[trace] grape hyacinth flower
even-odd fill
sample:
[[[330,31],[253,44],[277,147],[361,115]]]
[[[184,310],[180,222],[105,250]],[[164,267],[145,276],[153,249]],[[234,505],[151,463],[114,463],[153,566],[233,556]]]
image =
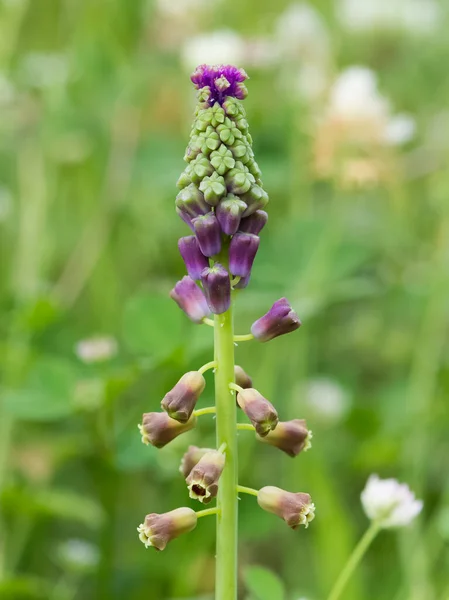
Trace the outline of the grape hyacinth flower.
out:
[[[296,313],[291,307],[286,298],[282,298],[273,304],[272,308],[262,317],[257,320],[251,327],[251,332],[258,341],[265,342],[274,339],[275,337],[289,333],[297,329],[302,325]]]
[[[300,452],[309,450],[311,447],[312,432],[307,428],[305,420],[299,419],[295,419],[284,422],[279,422],[274,431],[267,432],[265,436],[259,438],[260,440],[281,450],[292,457],[297,456]]]
[[[187,269],[188,275],[194,280],[200,280],[202,270],[210,265],[206,256],[201,251],[196,236],[187,236],[179,239],[178,243],[178,247]]]
[[[189,419],[201,394],[204,390],[206,383],[203,375],[196,371],[185,373],[172,390],[166,394],[161,403],[161,408],[166,411],[170,417],[182,423],[186,423]]]
[[[144,523],[137,528],[139,534],[139,538],[144,544],[146,548],[151,546],[160,551],[165,549],[166,545],[173,539],[184,533],[192,531],[197,526],[197,514],[190,508],[184,507],[176,509],[164,514],[158,514],[154,513],[146,516]]]
[[[260,489],[258,493],[257,500],[260,507],[267,511],[275,514],[283,519],[290,528],[295,529],[302,524],[306,529],[315,516],[315,506],[311,501],[310,495],[306,493],[292,493],[273,486],[267,486]]]
[[[190,277],[186,276],[179,282],[178,282],[170,293],[170,296],[194,323],[200,323],[211,313],[205,296],[203,292]]]
[[[237,437],[240,431],[252,431],[255,437],[294,456],[310,447],[310,434],[302,418],[280,423],[276,409],[253,385],[252,379],[235,361],[234,354],[237,343],[257,339],[263,342],[298,328],[301,323],[284,298],[278,301],[269,312],[253,324],[252,333],[234,334],[233,318],[236,290],[247,288],[260,240],[259,235],[269,218],[264,209],[269,199],[261,180],[261,171],[255,159],[245,110],[241,102],[247,95],[245,70],[229,65],[200,65],[192,75],[192,81],[197,89],[198,102],[184,159],[187,164],[177,183],[179,190],[175,203],[175,211],[193,232],[180,239],[178,245],[188,273],[170,292],[170,296],[194,323],[212,327],[214,332],[214,359],[194,371],[187,372],[161,402],[163,412],[145,412],[140,429],[144,443],[161,448],[181,434],[194,428],[198,418],[204,415],[215,415],[216,449],[190,445],[181,462],[180,471],[186,481],[190,497],[205,505],[217,498],[216,506],[195,512],[183,508],[161,515],[148,515],[138,529],[141,542],[162,551],[171,539],[194,528],[199,517],[217,515],[216,580],[216,600],[237,600],[238,496],[243,493],[256,496],[261,507],[282,517],[290,527],[307,526],[314,516],[314,506],[308,493],[294,494],[268,486],[258,490],[238,484],[238,456]],[[197,401],[205,386],[204,372],[213,369],[215,384],[215,405],[197,409]],[[239,407],[252,423],[237,423]]]

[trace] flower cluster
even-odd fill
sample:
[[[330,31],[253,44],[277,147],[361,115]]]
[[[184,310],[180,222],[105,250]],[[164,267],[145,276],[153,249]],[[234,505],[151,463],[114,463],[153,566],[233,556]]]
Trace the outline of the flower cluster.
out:
[[[239,101],[248,94],[244,82],[248,76],[243,70],[232,66],[210,66],[200,65],[191,77],[198,92],[198,104],[188,146],[184,157],[187,165],[178,181],[179,192],[176,198],[176,212],[191,230],[190,235],[180,238],[178,247],[188,273],[171,291],[170,296],[194,323],[219,327],[217,319],[230,309],[234,290],[247,287],[260,242],[260,234],[269,217],[264,209],[268,202],[268,196],[264,189],[260,170],[255,160],[245,110]],[[281,422],[273,404],[254,388],[251,377],[237,364],[225,384],[225,399],[235,392],[237,405],[252,424],[241,424],[240,428],[254,430],[257,439],[279,449],[293,457],[310,448],[311,433],[303,419]],[[139,427],[143,442],[161,448],[183,433],[195,428],[198,416],[218,411],[215,407],[195,409],[206,384],[203,374],[208,369],[221,369],[220,357],[216,352],[216,359],[195,371],[185,373],[161,401],[162,412],[146,412]],[[227,468],[227,442],[215,449],[190,446],[182,459],[180,471],[185,480],[190,498],[207,505],[217,496],[223,471]],[[138,529],[143,544],[162,550],[171,539],[195,528],[198,516],[221,511],[218,507],[194,513],[190,508],[180,508],[168,513],[148,515]],[[291,493],[271,486],[252,491],[262,508],[281,517],[290,527],[307,526],[314,517],[314,506],[309,495],[304,493]],[[281,298],[261,317],[252,324],[251,333],[229,338],[232,353],[234,341],[256,340],[265,342],[298,329],[302,324],[286,298]],[[238,492],[252,489],[236,486],[235,499]],[[216,315],[215,322],[208,317]]]

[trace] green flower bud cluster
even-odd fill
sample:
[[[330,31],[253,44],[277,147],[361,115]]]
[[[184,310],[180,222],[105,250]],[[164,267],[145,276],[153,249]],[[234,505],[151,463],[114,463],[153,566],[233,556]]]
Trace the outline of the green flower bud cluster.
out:
[[[264,208],[269,199],[263,188],[260,169],[255,159],[245,110],[240,101],[232,97],[227,97],[221,106],[217,101],[211,106],[203,99],[207,97],[207,88],[201,88],[198,95],[200,102],[196,110],[195,117],[184,159],[188,163],[178,180],[177,185],[181,190],[193,183],[204,195],[205,201],[214,208],[230,193],[240,196],[247,195],[247,199],[241,197],[244,202],[250,201],[247,209],[243,216],[247,216],[260,209]]]

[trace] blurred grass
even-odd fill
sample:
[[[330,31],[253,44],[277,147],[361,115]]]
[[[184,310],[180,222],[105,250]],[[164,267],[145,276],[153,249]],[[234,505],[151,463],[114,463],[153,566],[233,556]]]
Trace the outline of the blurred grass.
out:
[[[0,107],[0,184],[14,199],[1,227],[0,322],[0,363],[2,387],[0,434],[1,533],[0,538],[0,598],[144,598],[152,599],[207,598],[213,588],[214,526],[205,520],[193,534],[180,539],[161,555],[144,551],[134,531],[146,513],[165,511],[188,502],[176,469],[185,446],[192,441],[213,444],[213,425],[210,419],[160,452],[140,444],[136,426],[142,412],[157,409],[161,397],[181,373],[211,359],[211,333],[186,322],[169,300],[168,291],[183,272],[175,241],[186,231],[172,209],[193,107],[193,93],[176,51],[163,47],[154,4],[141,1],[12,0],[0,3],[0,70],[14,86],[14,100]],[[240,345],[236,357],[285,418],[305,417],[314,431],[314,450],[294,461],[241,435],[241,479],[247,486],[275,485],[311,492],[317,507],[317,518],[307,532],[291,532],[245,497],[241,502],[241,566],[265,565],[281,577],[289,599],[323,599],[366,524],[358,497],[370,472],[406,480],[425,502],[424,516],[408,531],[383,534],[374,544],[345,599],[447,600],[449,587],[448,430],[449,365],[447,360],[449,275],[449,183],[446,148],[429,145],[425,133],[435,117],[447,112],[449,39],[443,33],[422,40],[401,35],[356,36],[337,28],[332,2],[318,3],[332,31],[335,68],[361,62],[375,69],[394,104],[417,115],[418,137],[398,159],[404,170],[373,189],[343,189],[337,180],[317,181],[311,165],[313,110],[281,91],[275,69],[252,69],[246,106],[257,155],[270,196],[270,224],[265,230],[251,285],[239,298],[237,325],[242,332],[281,295],[287,295],[305,323],[299,333],[263,346]],[[261,5],[254,0],[217,5],[204,19],[204,29],[231,26],[248,36],[266,33],[287,2]],[[74,354],[75,343],[96,334],[112,335],[119,341],[119,355],[107,363],[84,365]],[[307,401],[309,384],[323,377],[348,397],[348,410],[335,419]],[[66,557],[67,542],[80,538],[98,548],[99,560],[85,565],[79,555]],[[406,170],[418,150],[424,158],[423,172]],[[211,403],[211,379],[201,403]],[[41,55],[54,57],[42,66]]]

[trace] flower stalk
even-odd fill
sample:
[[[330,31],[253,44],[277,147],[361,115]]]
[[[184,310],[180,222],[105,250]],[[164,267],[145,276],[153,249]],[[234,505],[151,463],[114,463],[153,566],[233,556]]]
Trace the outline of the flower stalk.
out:
[[[260,243],[259,234],[269,218],[263,209],[268,201],[254,156],[244,109],[239,100],[246,98],[246,72],[235,67],[201,65],[191,77],[198,90],[198,103],[191,135],[184,159],[188,164],[178,180],[179,191],[175,204],[177,213],[194,234],[181,238],[178,244],[188,275],[175,285],[170,295],[192,322],[213,327],[214,336],[214,358],[196,371],[187,372],[161,401],[162,413],[146,412],[139,427],[143,442],[159,448],[196,426],[197,416],[214,414],[216,427],[216,449],[191,445],[183,456],[179,470],[185,480],[190,498],[203,504],[216,500],[216,507],[198,511],[185,507],[161,514],[149,513],[138,529],[141,542],[162,551],[170,541],[193,530],[199,517],[216,515],[216,600],[237,600],[238,594],[238,493],[256,495],[260,508],[283,518],[290,527],[307,526],[314,516],[314,506],[308,494],[289,492],[270,486],[256,490],[238,484],[237,436],[240,430],[251,431],[256,437],[294,456],[310,444],[310,436],[303,420],[280,423],[275,406],[253,387],[252,378],[233,360],[236,342],[256,340],[265,342],[298,328],[301,323],[285,298],[276,302],[267,314],[259,319],[247,334],[234,335],[233,316],[235,294],[249,284],[253,266]],[[206,385],[203,375],[209,369],[213,370],[215,386],[215,406],[197,409],[196,405]],[[252,423],[237,423],[237,410],[243,411]]]
[[[238,511],[236,488],[238,482],[237,465],[237,440],[236,421],[237,411],[234,392],[230,390],[230,384],[234,384],[234,342],[233,319],[233,303],[231,299],[231,307],[224,313],[215,315],[214,341],[217,366],[215,373],[216,429],[216,437],[217,447],[224,443],[226,444],[226,464],[221,477],[217,505],[220,513],[217,517],[216,580],[216,600],[235,600],[237,596],[237,533]],[[222,264],[227,265],[227,248],[223,248],[219,259]]]

